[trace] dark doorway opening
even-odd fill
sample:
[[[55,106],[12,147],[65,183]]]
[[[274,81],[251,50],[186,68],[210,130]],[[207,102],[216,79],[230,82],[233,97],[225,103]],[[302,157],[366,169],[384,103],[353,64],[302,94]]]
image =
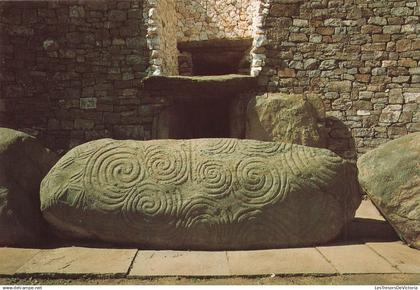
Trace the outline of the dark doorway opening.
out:
[[[252,43],[252,39],[232,40],[215,40],[188,42],[178,43],[178,48],[182,57],[179,70],[181,74],[184,71],[188,71],[190,75],[199,76],[224,75],[229,74],[241,74],[248,75],[250,72],[250,58],[249,56]],[[187,57],[191,57],[190,61],[184,58]],[[190,68],[184,67],[188,65],[192,66]]]
[[[189,99],[185,100],[178,100],[171,109],[171,112],[169,118],[169,138],[178,139],[212,138],[226,138],[230,136],[229,119],[229,104],[226,100],[206,98],[202,98],[197,100],[193,100]]]

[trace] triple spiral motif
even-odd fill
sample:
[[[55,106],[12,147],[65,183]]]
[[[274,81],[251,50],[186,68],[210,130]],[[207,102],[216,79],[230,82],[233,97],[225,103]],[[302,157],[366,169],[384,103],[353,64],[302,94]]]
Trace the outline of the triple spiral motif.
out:
[[[145,160],[148,170],[153,178],[159,182],[166,184],[179,184],[185,182],[188,176],[188,166],[189,166],[186,153],[181,149],[177,149],[169,150],[162,146],[156,145],[145,148]]]

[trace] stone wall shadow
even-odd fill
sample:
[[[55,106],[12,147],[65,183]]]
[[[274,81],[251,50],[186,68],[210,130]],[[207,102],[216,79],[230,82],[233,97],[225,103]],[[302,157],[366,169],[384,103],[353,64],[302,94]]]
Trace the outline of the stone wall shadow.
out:
[[[335,117],[326,117],[325,120],[327,147],[329,149],[343,158],[352,160],[356,160],[357,158],[356,142],[352,135],[352,133],[348,126],[341,120]]]

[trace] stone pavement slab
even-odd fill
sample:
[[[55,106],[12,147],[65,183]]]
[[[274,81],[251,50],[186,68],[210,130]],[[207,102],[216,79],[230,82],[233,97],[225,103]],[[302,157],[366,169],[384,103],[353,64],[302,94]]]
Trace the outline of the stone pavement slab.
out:
[[[13,248],[0,248],[0,275],[11,275],[15,273],[20,267],[41,251],[39,249],[35,249]]]
[[[420,251],[409,247],[401,242],[394,242],[392,243],[368,243],[367,245],[380,255],[390,262],[394,266],[404,273],[420,273]]]
[[[176,251],[139,251],[128,276],[226,276],[230,275],[226,256],[226,252]]]
[[[342,246],[320,247],[317,248],[334,266],[341,274],[348,274],[363,273],[367,274],[374,273],[401,273],[387,261],[367,246],[363,244],[364,245],[348,245]]]
[[[137,251],[134,249],[103,249],[93,248],[71,247],[43,250],[17,270],[18,274],[75,274],[84,275],[95,274],[115,276],[125,275],[128,271]]]
[[[370,200],[362,200],[362,201],[359,207],[356,212],[355,217],[358,218],[362,218],[378,220],[385,221],[384,217],[381,214],[375,206]]]
[[[279,274],[305,274],[309,273],[318,274],[333,274],[337,272],[315,248],[297,248],[295,249],[261,250],[257,251],[232,251],[227,253],[230,271],[232,275],[256,275]]]

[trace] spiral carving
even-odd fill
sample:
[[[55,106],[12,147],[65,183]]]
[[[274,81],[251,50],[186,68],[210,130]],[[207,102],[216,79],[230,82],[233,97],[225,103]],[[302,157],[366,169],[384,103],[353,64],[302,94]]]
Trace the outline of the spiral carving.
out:
[[[98,200],[108,205],[116,205],[124,201],[129,191],[143,180],[146,176],[146,172],[137,155],[137,151],[125,146],[118,146],[118,144],[112,144],[112,145],[98,150],[88,160],[84,176],[84,183],[86,187],[92,189],[90,192],[97,194]]]
[[[189,228],[205,224],[213,224],[218,218],[217,211],[218,203],[215,199],[204,196],[193,196],[183,202],[181,212],[181,224],[182,228]]]
[[[199,181],[205,192],[209,194],[214,196],[221,197],[229,194],[232,184],[232,172],[223,162],[215,160],[207,160],[197,165],[197,172]]]
[[[153,178],[157,181],[163,184],[180,184],[184,182],[188,177],[188,170],[189,164],[186,153],[182,150],[173,148],[171,151],[161,146],[157,145],[153,145],[146,148],[145,159],[146,157],[146,164],[148,171]]]
[[[275,167],[267,163],[266,159],[262,159],[257,157],[253,157],[247,158],[239,162],[236,168],[237,178],[242,189],[236,192],[239,199],[248,204],[262,205],[270,203],[282,197],[285,192],[282,188],[282,179]],[[283,183],[285,183],[284,179]]]
[[[182,198],[179,192],[167,190],[152,183],[145,182],[140,185],[131,192],[128,197],[121,212],[125,224],[130,228],[140,233],[147,233],[147,237],[158,236],[162,237],[163,240],[170,241],[177,236],[178,228],[176,224],[178,213],[182,204]]]
[[[246,153],[248,155],[261,155],[265,156],[269,154],[274,154],[285,149],[284,147],[285,145],[284,143],[264,142],[257,141],[253,140],[245,140],[242,144],[244,148],[243,148],[242,152]]]
[[[181,199],[180,195],[175,192],[170,191],[166,191],[158,187],[154,184],[150,183],[144,183],[139,186],[130,195],[126,202],[125,207],[125,211],[129,213],[132,212],[150,217],[158,215],[169,215],[176,214],[179,209],[181,203]]]
[[[235,151],[238,143],[238,139],[213,139],[205,143],[205,146],[203,150],[206,153],[211,154],[232,153]]]
[[[42,211],[52,217],[50,221],[56,227],[70,233],[75,238],[89,238],[143,247],[169,249],[183,248],[192,249],[234,249],[285,246],[302,246],[323,240],[326,235],[334,237],[343,225],[341,217],[343,200],[351,200],[353,194],[359,194],[355,168],[337,156],[325,150],[287,144],[230,139],[177,140],[130,141],[99,140],[85,144],[69,152],[52,169],[41,184]],[[81,213],[85,217],[82,224],[78,217]],[[67,208],[63,212],[63,203]]]

